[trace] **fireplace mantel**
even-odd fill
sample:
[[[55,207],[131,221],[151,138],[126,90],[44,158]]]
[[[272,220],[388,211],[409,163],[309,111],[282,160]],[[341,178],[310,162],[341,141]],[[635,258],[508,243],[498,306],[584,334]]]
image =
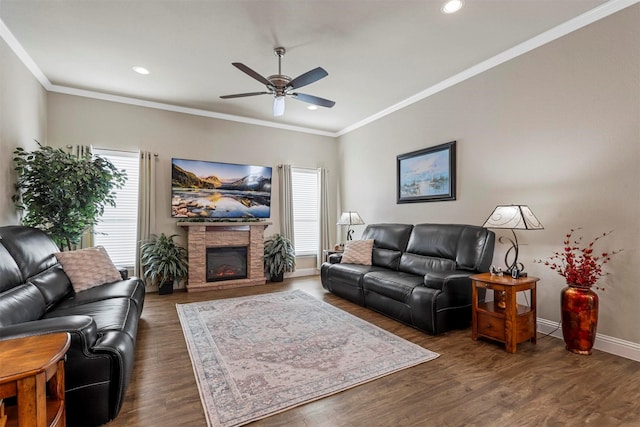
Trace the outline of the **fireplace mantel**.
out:
[[[188,243],[187,247],[189,258],[189,270],[187,288],[187,292],[212,290],[260,285],[265,284],[266,280],[264,273],[263,257],[264,253],[264,229],[273,223],[269,222],[236,222],[232,221],[226,222],[185,222],[176,223],[187,230]],[[210,282],[206,281],[206,249],[220,247],[236,247],[239,246],[247,246],[247,278]]]

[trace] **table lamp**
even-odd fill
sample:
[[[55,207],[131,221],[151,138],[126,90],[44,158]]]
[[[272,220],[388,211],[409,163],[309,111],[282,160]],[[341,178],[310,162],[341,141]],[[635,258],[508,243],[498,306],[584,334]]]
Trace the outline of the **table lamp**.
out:
[[[350,229],[352,225],[361,225],[366,224],[357,212],[349,211],[347,212],[343,212],[337,224],[338,225],[348,225],[347,236],[347,241],[352,240],[352,235],[354,230]]]
[[[511,242],[511,246],[507,251],[505,255],[505,264],[507,267],[507,273],[514,277],[518,277],[520,273],[524,270],[524,265],[518,261],[519,250],[517,237],[515,233],[514,229],[536,230],[545,229],[527,205],[497,205],[482,227],[498,229],[510,229],[513,234],[513,240],[504,236],[499,237],[499,243],[506,243],[505,241]],[[514,257],[512,263],[508,260],[512,251],[514,252]]]

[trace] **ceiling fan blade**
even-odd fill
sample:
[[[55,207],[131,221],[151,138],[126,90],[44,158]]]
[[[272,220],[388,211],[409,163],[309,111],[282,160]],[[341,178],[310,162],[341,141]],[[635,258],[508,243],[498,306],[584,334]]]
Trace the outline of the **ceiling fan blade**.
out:
[[[287,89],[296,89],[305,86],[321,79],[329,75],[322,67],[318,67],[299,76],[294,79],[287,85]]]
[[[261,95],[265,94],[269,94],[272,92],[253,92],[249,93],[245,93],[229,95],[220,96],[220,98],[225,99],[235,98],[246,97]]]
[[[269,87],[273,87],[273,86],[270,81],[258,73],[247,66],[241,63],[233,63],[231,64],[246,74],[260,82]]]
[[[301,101],[305,102],[324,107],[330,108],[335,105],[335,101],[333,101],[318,97],[306,94],[298,93],[292,93],[291,96]]]

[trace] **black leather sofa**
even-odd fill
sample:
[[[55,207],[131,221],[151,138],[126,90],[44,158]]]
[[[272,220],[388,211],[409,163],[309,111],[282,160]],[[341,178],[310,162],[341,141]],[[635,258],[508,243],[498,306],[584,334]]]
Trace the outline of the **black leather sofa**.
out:
[[[67,413],[67,425],[84,427],[101,425],[116,417],[122,405],[133,368],[138,321],[142,312],[145,295],[144,283],[136,278],[127,278],[123,273],[123,280],[112,282],[80,292],[74,293],[71,283],[54,255],[59,250],[54,242],[41,230],[19,226],[0,226],[0,340],[65,331],[71,335],[71,345],[67,353],[65,369],[65,378]]]
[[[321,281],[325,289],[343,298],[381,313],[431,334],[440,334],[453,329],[462,329],[468,327],[471,321],[471,275],[488,271],[492,260],[495,242],[495,233],[479,226],[451,224],[373,224],[365,227],[361,240],[373,239],[372,265],[348,264],[340,263],[340,255],[335,254],[321,266]],[[484,299],[484,293],[479,298]]]

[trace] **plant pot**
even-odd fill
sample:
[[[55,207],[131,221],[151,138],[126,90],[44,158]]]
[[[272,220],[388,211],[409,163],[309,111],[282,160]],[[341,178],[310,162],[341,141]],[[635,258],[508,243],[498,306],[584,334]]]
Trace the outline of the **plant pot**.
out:
[[[270,281],[273,282],[283,282],[284,278],[284,272],[282,272],[278,274],[270,277]]]
[[[159,295],[161,295],[172,294],[174,289],[173,287],[174,281],[172,280],[167,280],[165,281],[160,283],[158,287],[158,291]]]
[[[561,294],[562,326],[563,336],[567,350],[579,354],[590,355],[595,341],[598,318],[598,307],[599,299],[597,294],[588,288],[569,285],[568,287],[563,289]]]

